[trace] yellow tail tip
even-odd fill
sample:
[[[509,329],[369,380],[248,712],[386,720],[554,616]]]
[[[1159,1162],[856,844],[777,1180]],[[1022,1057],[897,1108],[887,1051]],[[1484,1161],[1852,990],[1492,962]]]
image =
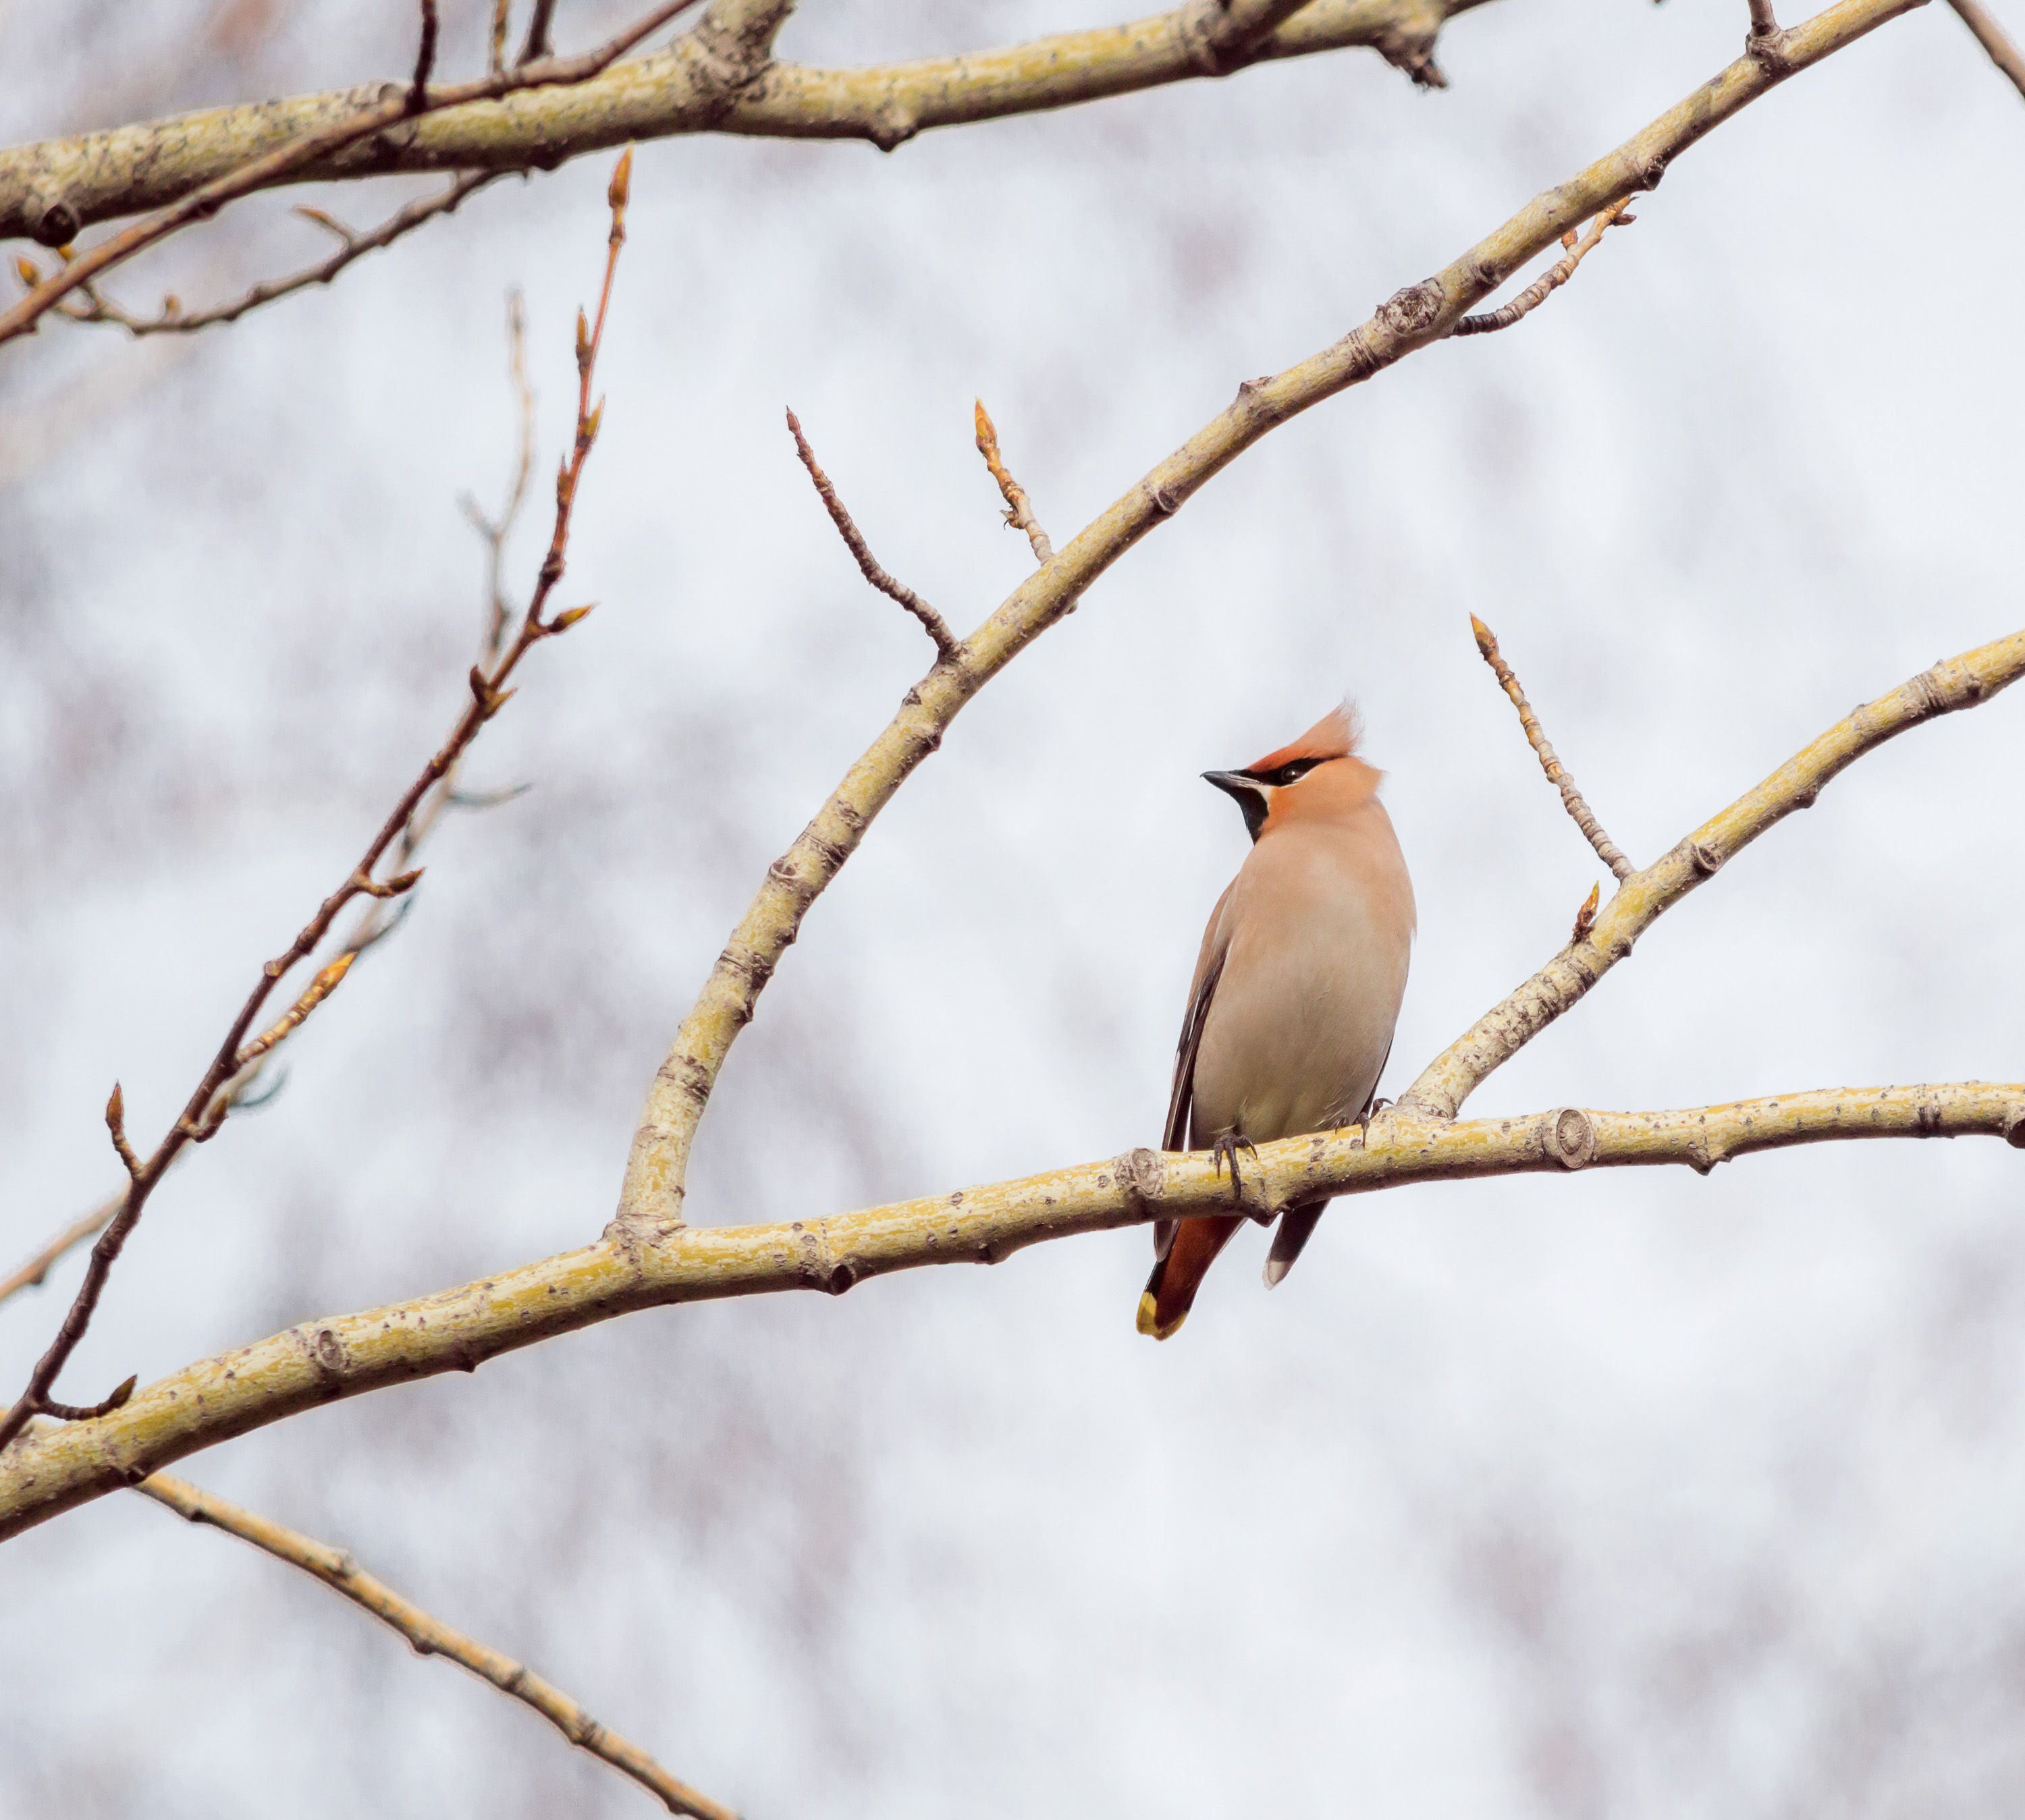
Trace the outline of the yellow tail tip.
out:
[[[1149,1290],[1143,1293],[1138,1305],[1137,1317],[1137,1329],[1139,1333],[1163,1341],[1181,1329],[1186,1318],[1186,1310],[1175,1316],[1172,1321],[1163,1326],[1159,1322],[1156,1298],[1153,1293]]]

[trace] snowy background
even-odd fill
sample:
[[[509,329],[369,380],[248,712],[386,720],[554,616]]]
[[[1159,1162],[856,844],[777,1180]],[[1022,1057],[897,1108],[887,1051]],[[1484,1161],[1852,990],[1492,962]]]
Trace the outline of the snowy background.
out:
[[[1341,1205],[1270,1298],[1242,1238],[1176,1342],[1132,1331],[1147,1236],[1134,1231],[881,1282],[635,1316],[488,1367],[350,1402],[201,1455],[193,1477],[352,1550],[447,1620],[528,1661],[692,1781],[757,1817],[1372,1813],[1722,1817],[2015,1814],[2025,1804],[2025,1165],[1985,1143],[1816,1150],[1739,1162],[1709,1179],[1598,1172],[1429,1188]],[[2025,281],[2025,109],[1945,8],[1909,17],[1803,76],[1687,156],[1521,331],[1435,349],[1272,435],[1094,589],[964,715],[811,918],[724,1075],[695,1169],[700,1222],[832,1211],[1112,1153],[1156,1136],[1201,921],[1245,840],[1199,772],[1276,745],[1347,691],[1368,723],[1422,912],[1390,1091],[1564,940],[1598,869],[1472,648],[1482,613],[1602,817],[1648,860],[1850,707],[1938,658],[2015,629],[2024,513],[2015,300]],[[883,560],[968,629],[1028,570],[971,446],[972,398],[1061,541],[1229,398],[1340,333],[1696,85],[1737,53],[1744,9],[1503,0],[1442,39],[1452,89],[1417,93],[1374,54],[1348,52],[1094,108],[860,147],[691,138],[641,148],[568,599],[599,612],[535,659],[471,773],[512,804],[449,827],[407,928],[364,964],[292,1050],[274,1106],[179,1170],[134,1241],[67,1381],[86,1398],[313,1315],[402,1298],[586,1241],[610,1213],[644,1086],[764,865],[882,725],[928,655],[919,629],[865,588],[824,518],[780,423],[791,402]],[[0,354],[0,1268],[116,1183],[99,1110],[116,1077],[151,1143],[200,1070],[258,964],[350,862],[457,706],[480,616],[480,551],[455,505],[497,499],[512,464],[504,298],[523,286],[550,472],[568,427],[575,304],[593,293],[608,156],[499,189],[328,292],[183,346],[53,328]],[[522,1710],[396,1640],[307,1579],[135,1498],[107,1498],[0,1549],[0,1808],[9,1815],[635,1814],[646,1798]],[[1920,731],[1869,758],[1643,942],[1472,1104],[1681,1106],[1780,1088],[2020,1074],[2023,695]],[[400,72],[412,24],[401,9],[0,2],[0,136],[8,139]],[[1090,22],[1070,1],[808,8],[784,55],[848,62],[1007,41]],[[117,293],[193,303],[322,251],[317,231],[257,198]],[[9,1385],[45,1341],[79,1268],[0,1308]],[[524,588],[546,532],[539,478],[511,574]],[[314,196],[356,222],[410,190]],[[483,31],[469,7],[445,15],[466,71]],[[566,45],[619,17],[565,6]]]

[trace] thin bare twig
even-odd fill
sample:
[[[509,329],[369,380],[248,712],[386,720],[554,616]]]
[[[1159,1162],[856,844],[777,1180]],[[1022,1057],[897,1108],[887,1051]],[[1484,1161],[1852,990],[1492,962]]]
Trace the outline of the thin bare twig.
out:
[[[533,465],[535,398],[527,374],[524,356],[524,314],[520,293],[516,289],[508,295],[509,373],[517,404],[520,431],[516,463],[505,503],[497,520],[488,516],[470,494],[463,497],[461,508],[485,544],[487,553],[487,592],[489,614],[488,649],[495,654],[511,615],[503,589],[503,568],[505,546],[522,505]]]
[[[1979,0],[1949,0],[1951,6],[1997,68],[2025,97],[2025,55]]]
[[[0,1302],[24,1289],[41,1286],[54,1265],[74,1247],[99,1232],[118,1213],[126,1198],[124,1191],[113,1195],[60,1231],[11,1275],[0,1281]]]
[[[1472,614],[1471,622],[1478,648],[1516,708],[1527,736],[1537,754],[1549,780],[1558,787],[1569,815],[1615,877],[1622,880],[1634,870],[1631,862],[1608,836],[1550,744],[1513,671],[1500,653],[1496,637],[1479,618]]]
[[[594,326],[579,311],[575,343],[579,389],[574,445],[559,471],[553,530],[532,596],[516,636],[491,670],[474,664],[468,677],[472,697],[447,739],[403,794],[360,860],[280,956],[268,963],[179,1116],[152,1154],[134,1169],[129,1191],[94,1246],[83,1282],[54,1339],[35,1367],[25,1390],[0,1422],[0,1450],[37,1414],[64,1412],[51,1399],[56,1378],[86,1330],[112,1269],[153,1190],[186,1144],[208,1141],[232,1110],[231,1088],[248,1067],[303,1021],[341,978],[351,957],[343,956],[322,971],[275,1027],[248,1043],[248,1033],[278,982],[318,947],[344,908],[362,897],[377,902],[413,889],[419,871],[379,882],[375,873],[431,791],[439,787],[483,728],[513,692],[506,682],[533,646],[580,620],[590,609],[579,606],[545,619],[542,611],[564,573],[568,535],[579,483],[601,419],[602,405],[592,405],[591,387],[624,231],[631,157],[630,150],[618,160],[608,194],[612,219],[605,267]],[[123,1136],[123,1114],[116,1088],[107,1120]]]
[[[417,61],[408,97],[407,112],[410,116],[419,115],[426,108],[428,101],[428,86],[436,59],[439,27],[437,0],[421,0],[421,22]]]
[[[134,1487],[138,1492],[195,1525],[216,1528],[311,1576],[403,1637],[419,1655],[440,1656],[461,1666],[542,1716],[571,1743],[616,1768],[656,1796],[671,1812],[705,1820],[737,1820],[733,1811],[677,1779],[644,1750],[594,1719],[570,1696],[505,1654],[445,1624],[362,1568],[352,1556],[168,1474],[155,1474]]]
[[[786,423],[794,438],[799,454],[832,520],[869,583],[895,600],[922,624],[944,659],[954,659],[959,653],[958,642],[940,615],[912,589],[894,578],[877,560],[826,475],[820,466],[792,408],[786,412]]]
[[[980,399],[974,405],[976,446],[1005,501],[1005,522],[1010,527],[1023,531],[1027,537],[1037,562],[1044,566],[1053,560],[1054,552],[1050,540],[1034,515],[1028,495],[1011,473],[1002,460],[994,424]]]
[[[488,40],[487,68],[490,73],[498,73],[504,69],[505,62],[505,47],[509,29],[511,0],[493,0]]]
[[[519,66],[524,66],[548,54],[549,33],[556,0],[535,0],[527,31],[518,61]]]
[[[193,222],[208,218],[229,201],[280,182],[314,162],[411,117],[410,92],[404,89],[328,127],[304,135],[265,156],[241,164],[161,210],[70,259],[58,273],[36,285],[20,303],[0,316],[0,344],[27,332],[64,297],[97,278],[101,273]],[[575,58],[546,57],[473,81],[431,89],[419,112],[429,114],[537,87],[575,85],[593,77],[698,0],[661,0],[661,4],[597,50]]]
[[[466,197],[500,177],[522,173],[501,171],[459,173],[444,189],[406,204],[375,229],[358,233],[321,209],[300,206],[295,212],[339,237],[340,248],[325,259],[282,278],[262,281],[226,304],[189,314],[173,295],[166,298],[156,317],[138,317],[106,297],[93,282],[79,287],[84,303],[66,299],[52,312],[75,322],[116,325],[136,337],[163,334],[184,334],[235,321],[253,309],[311,286],[327,284],[356,259],[391,244],[438,217],[454,211]],[[17,255],[17,270],[31,288],[42,282],[42,273],[30,259]]]
[[[1460,319],[1451,332],[1454,336],[1465,336],[1495,332],[1509,328],[1530,314],[1573,276],[1577,268],[1612,225],[1630,225],[1637,218],[1626,212],[1631,200],[1628,196],[1598,214],[1587,233],[1578,240],[1572,228],[1562,237],[1564,257],[1505,306],[1492,311]]]
[[[524,316],[518,292],[509,297],[509,370],[516,398],[518,430],[515,469],[508,498],[498,522],[489,519],[468,496],[463,505],[486,541],[487,619],[479,646],[479,662],[490,672],[503,654],[511,615],[502,581],[504,546],[524,502],[535,449],[534,396],[526,373]],[[424,842],[448,809],[487,809],[515,800],[531,787],[526,784],[490,791],[469,791],[457,787],[463,761],[458,760],[405,824],[387,863],[396,876],[387,884],[366,879],[362,887],[372,899],[341,941],[336,959],[354,960],[391,934],[414,905],[411,887],[396,889]],[[67,1227],[0,1284],[0,1301],[24,1289],[42,1284],[52,1267],[74,1247],[97,1235],[118,1213],[124,1200],[123,1190]],[[274,1051],[271,1044],[236,1077],[228,1090],[233,1113],[253,1110],[270,1101],[282,1084],[279,1074],[263,1092],[259,1086]]]

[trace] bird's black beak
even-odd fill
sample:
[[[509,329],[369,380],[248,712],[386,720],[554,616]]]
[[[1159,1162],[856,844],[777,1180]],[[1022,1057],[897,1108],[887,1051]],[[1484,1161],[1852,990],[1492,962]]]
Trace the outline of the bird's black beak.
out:
[[[1202,773],[1204,780],[1231,796],[1238,803],[1251,837],[1255,843],[1262,828],[1268,810],[1268,787],[1242,772],[1211,771]]]

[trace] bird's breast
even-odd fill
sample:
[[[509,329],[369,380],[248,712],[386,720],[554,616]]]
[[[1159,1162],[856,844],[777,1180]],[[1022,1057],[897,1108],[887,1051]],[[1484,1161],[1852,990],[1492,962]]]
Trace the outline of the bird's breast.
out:
[[[1333,831],[1269,837],[1256,846],[1224,905],[1225,963],[1210,1008],[1196,1066],[1192,1142],[1203,1146],[1227,1131],[1255,1142],[1336,1127],[1356,1119],[1376,1089],[1404,995],[1413,926],[1413,900],[1403,863],[1381,809],[1375,824],[1347,838]]]

